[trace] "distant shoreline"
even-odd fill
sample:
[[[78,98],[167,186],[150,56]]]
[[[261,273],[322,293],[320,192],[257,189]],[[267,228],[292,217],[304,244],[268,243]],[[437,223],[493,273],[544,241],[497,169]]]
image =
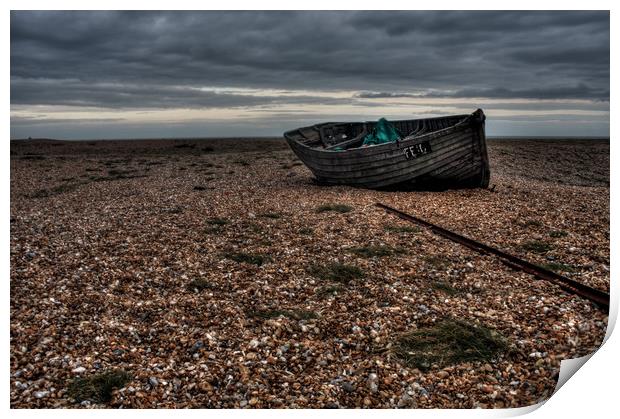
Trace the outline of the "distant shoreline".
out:
[[[89,142],[98,141],[190,141],[213,140],[242,140],[283,139],[283,136],[258,136],[244,137],[246,136],[222,137],[215,136],[213,137],[173,137],[151,138],[109,138],[87,139],[65,139],[43,138],[24,138],[10,139],[11,142],[39,141],[62,142],[80,142],[85,141]],[[487,140],[577,140],[610,140],[610,136],[487,136]]]
[[[609,141],[611,137],[607,136],[487,136],[488,140],[547,140],[605,140]]]

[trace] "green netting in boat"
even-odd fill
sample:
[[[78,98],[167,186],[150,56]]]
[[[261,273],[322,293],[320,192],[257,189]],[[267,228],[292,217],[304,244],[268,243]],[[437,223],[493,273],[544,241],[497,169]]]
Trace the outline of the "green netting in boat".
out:
[[[371,133],[365,136],[364,140],[362,145],[372,145],[381,144],[398,141],[401,137],[396,128],[388,121],[384,118],[380,118]]]

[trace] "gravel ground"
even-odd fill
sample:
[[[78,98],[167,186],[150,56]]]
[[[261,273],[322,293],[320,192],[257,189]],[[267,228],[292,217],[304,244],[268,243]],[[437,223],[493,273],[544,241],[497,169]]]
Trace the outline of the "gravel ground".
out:
[[[314,185],[310,173],[279,139],[238,140],[80,142],[31,141],[11,144],[11,406],[15,408],[61,407],[134,408],[200,407],[236,408],[311,407],[494,408],[527,406],[546,399],[554,390],[561,360],[589,354],[601,345],[608,317],[589,302],[433,234],[389,215],[373,205],[379,201],[508,251],[600,289],[609,290],[609,141],[489,140],[493,189],[434,192],[386,192]],[[451,320],[465,321],[502,339],[507,345],[491,359],[414,366],[394,351],[402,336]],[[349,281],[327,269],[338,266],[353,273]]]

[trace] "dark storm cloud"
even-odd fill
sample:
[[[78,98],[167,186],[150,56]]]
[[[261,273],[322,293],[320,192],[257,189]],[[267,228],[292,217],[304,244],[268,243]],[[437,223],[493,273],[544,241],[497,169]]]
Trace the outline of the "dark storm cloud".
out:
[[[429,97],[462,98],[468,97],[475,98],[481,97],[486,98],[500,98],[504,99],[511,98],[534,99],[586,99],[602,101],[609,101],[610,90],[603,88],[593,88],[583,84],[575,86],[523,89],[509,89],[501,87],[500,88],[484,89],[467,88],[452,92],[427,92],[415,94],[399,92],[361,92],[355,95],[356,98],[369,99],[401,98],[414,97],[418,98]]]
[[[430,33],[437,37],[461,44],[468,44],[473,40],[477,42],[493,41],[488,37],[511,38],[511,34],[518,37],[523,34],[533,36],[536,32],[541,36],[549,35],[559,28],[564,30],[571,29],[575,31],[588,31],[594,27],[597,32],[602,24],[609,23],[609,16],[608,12],[590,11],[571,12],[505,11],[459,11],[411,12],[407,13],[386,11],[380,12],[359,13],[353,16],[351,20],[357,25],[373,28],[378,31],[382,31],[391,36],[401,36],[415,33],[423,35]],[[532,41],[532,39],[519,39],[512,36],[513,44],[518,44],[523,41]]]
[[[602,101],[609,100],[609,90],[602,88],[593,88],[583,84],[576,86],[524,89],[515,89],[513,90],[504,88],[488,89],[463,89],[453,94],[443,95],[441,96],[458,97],[475,97],[498,98],[513,98],[538,99],[589,99]]]
[[[27,127],[40,125],[77,124],[90,124],[95,123],[99,124],[104,123],[114,123],[127,121],[123,118],[54,118],[22,117],[13,117],[11,120],[11,124],[17,126],[27,126]]]
[[[11,12],[11,104],[16,105],[50,104],[118,108],[202,108],[248,106],[279,103],[333,103],[327,98],[310,95],[284,98],[267,94],[263,97],[198,90],[201,86],[286,89],[357,90],[362,100],[384,92],[392,98],[421,93],[425,96],[551,99],[575,99],[609,100],[609,12],[133,12]]]
[[[486,98],[498,98],[503,99],[512,98],[535,99],[588,99],[600,101],[604,101],[609,100],[609,90],[602,88],[598,89],[590,87],[584,84],[581,84],[576,86],[572,86],[524,89],[507,89],[502,87],[490,89],[478,89],[472,88],[464,89],[451,93],[436,93],[432,92],[423,94],[424,97],[445,97],[464,98],[468,97],[473,98],[481,97]],[[391,97],[401,97],[396,94]]]

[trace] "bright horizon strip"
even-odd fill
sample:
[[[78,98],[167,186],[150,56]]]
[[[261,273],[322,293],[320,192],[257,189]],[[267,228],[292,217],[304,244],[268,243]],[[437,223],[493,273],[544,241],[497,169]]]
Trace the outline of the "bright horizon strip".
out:
[[[237,93],[255,97],[278,95],[285,98],[306,96],[351,99],[352,103],[335,105],[325,104],[284,103],[248,106],[220,107],[197,109],[189,109],[125,108],[115,109],[103,107],[82,107],[62,105],[11,105],[11,118],[30,117],[43,120],[68,119],[122,118],[134,121],[151,121],[155,120],[179,122],[199,118],[232,119],[242,117],[257,111],[263,112],[271,110],[275,113],[291,107],[302,108],[299,114],[311,113],[316,114],[328,113],[341,114],[397,114],[409,117],[417,112],[426,113],[433,111],[442,112],[467,112],[478,103],[483,103],[491,109],[487,113],[498,117],[556,115],[609,116],[609,106],[607,101],[607,110],[567,109],[530,110],[493,108],[492,104],[529,104],[554,105],[561,108],[561,104],[578,104],[585,108],[597,102],[580,99],[569,100],[547,99],[459,98],[405,97],[362,99],[354,97],[358,92],[315,92],[304,91],[286,92],[262,89],[248,89],[208,88],[212,91]],[[360,108],[366,108],[373,112],[360,112]],[[471,107],[463,106],[467,102],[472,102]]]
[[[141,124],[144,132],[153,132],[158,126],[167,125],[167,136],[217,136],[227,132],[232,136],[256,136],[254,126],[263,135],[281,135],[283,130],[325,121],[352,121],[375,120],[381,117],[392,119],[413,119],[472,112],[479,107],[483,108],[490,123],[488,134],[497,136],[514,135],[525,127],[524,135],[538,135],[537,124],[542,135],[573,136],[609,136],[609,102],[581,99],[554,99],[430,97],[418,92],[404,92],[393,97],[361,98],[358,91],[325,91],[262,89],[227,87],[182,87],[191,90],[212,92],[221,95],[236,95],[242,101],[243,97],[277,100],[282,103],[255,103],[249,106],[217,106],[205,108],[189,108],[123,107],[119,108],[69,105],[11,105],[11,138],[45,137],[49,138],[86,139],[95,137],[110,138],[145,137],[139,133]],[[210,125],[217,125],[216,134],[210,134]],[[338,103],[321,103],[322,100],[337,100]],[[574,130],[574,126],[586,130],[586,134]],[[127,135],[126,127],[131,127],[131,132]],[[169,130],[178,128],[179,134]],[[92,134],[87,131],[90,126],[93,130]],[[319,103],[307,103],[314,99]]]

